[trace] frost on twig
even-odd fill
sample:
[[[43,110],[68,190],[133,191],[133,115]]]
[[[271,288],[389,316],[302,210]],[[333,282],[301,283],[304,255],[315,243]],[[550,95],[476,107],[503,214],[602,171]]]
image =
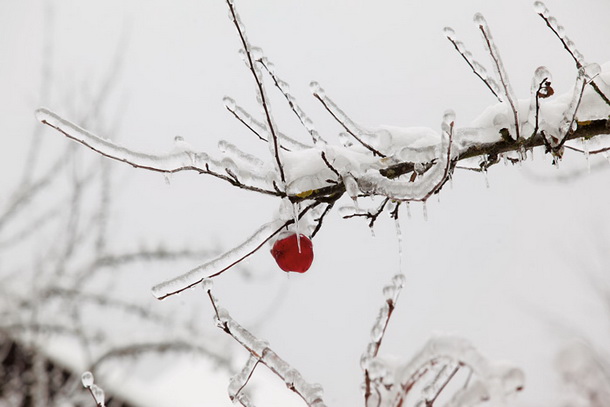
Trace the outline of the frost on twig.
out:
[[[287,387],[301,397],[309,407],[326,407],[322,398],[324,389],[318,384],[311,384],[304,379],[301,374],[278,355],[270,348],[267,342],[258,338],[232,318],[226,309],[220,307],[219,303],[211,291],[213,284],[211,279],[204,279],[201,286],[209,298],[213,307],[217,326],[230,336],[251,354],[242,370],[231,379],[228,389],[230,400],[238,401],[245,406],[251,406],[251,403],[243,391],[258,364],[263,364],[284,381]]]

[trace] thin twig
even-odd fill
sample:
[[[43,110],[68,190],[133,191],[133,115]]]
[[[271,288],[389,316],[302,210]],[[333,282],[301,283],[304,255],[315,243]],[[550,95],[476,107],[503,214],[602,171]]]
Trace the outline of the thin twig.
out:
[[[568,45],[565,40],[553,26],[545,15],[541,13],[537,13],[545,22],[548,27],[553,33],[560,41],[565,49],[573,59],[576,65],[577,69],[583,68],[583,65]],[[603,92],[598,86],[595,82],[591,81],[590,84],[599,96],[603,99],[606,104],[610,106],[610,100]]]
[[[237,30],[248,62],[249,68],[255,81],[261,99],[261,103],[265,113],[266,119],[272,139],[273,152],[277,165],[281,180],[284,184],[286,181],[283,166],[280,158],[278,137],[275,130],[270,110],[268,104],[262,79],[259,76],[252,57],[250,46],[243,31],[235,9],[232,0],[227,0],[227,4],[229,8],[232,18],[232,20]]]
[[[280,85],[280,81],[277,77],[275,73],[269,68],[267,64],[263,59],[259,59],[258,61],[272,79],[276,87],[282,94],[286,100],[289,106],[298,119],[301,124],[307,131],[310,135],[314,143],[322,139],[321,138],[317,131],[311,127],[309,123],[313,123],[311,119],[309,119],[305,113],[298,105],[292,96],[287,93],[284,88]]]
[[[314,92],[313,96],[321,102],[323,106],[340,125],[355,139],[363,146],[370,151],[376,156],[382,157],[383,158],[387,156],[365,142],[350,129],[345,122],[338,118],[338,117],[328,105],[325,99],[318,94]]]
[[[490,39],[490,36],[483,25],[479,25],[480,30],[486,43],[488,51],[493,61],[501,83],[504,89],[505,95],[510,105],[513,115],[515,123],[516,140],[520,140],[520,125],[516,103],[513,99],[508,81],[503,72],[500,56],[496,54],[494,47]]]
[[[127,159],[116,156],[104,150],[96,148],[85,140],[79,138],[56,125],[45,120],[41,120],[41,122],[58,131],[67,137],[87,147],[97,153],[111,159],[129,164],[133,167],[166,174],[171,174],[183,171],[194,171],[203,174],[207,174],[228,182],[232,185],[243,189],[268,195],[281,196],[286,196],[281,192],[268,190],[261,188],[241,183],[228,176],[211,170],[206,162],[205,168],[198,167],[193,165],[185,165],[174,168],[167,169],[138,163]]]
[[[503,102],[501,98],[496,92],[491,85],[488,80],[481,75],[475,68],[470,59],[466,56],[464,52],[462,52],[454,39],[448,36],[447,38],[452,44],[457,51],[463,58],[469,66],[473,71],[476,76],[481,80],[498,100],[499,102]]]

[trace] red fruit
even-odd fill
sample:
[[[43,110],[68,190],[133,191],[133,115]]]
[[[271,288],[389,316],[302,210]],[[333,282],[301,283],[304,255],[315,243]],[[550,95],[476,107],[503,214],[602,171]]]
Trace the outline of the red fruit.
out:
[[[292,234],[284,238],[277,240],[274,244],[271,253],[280,268],[287,272],[293,272],[304,273],[309,269],[313,261],[313,248],[311,240],[304,235],[300,234],[300,242],[297,241],[297,234]]]

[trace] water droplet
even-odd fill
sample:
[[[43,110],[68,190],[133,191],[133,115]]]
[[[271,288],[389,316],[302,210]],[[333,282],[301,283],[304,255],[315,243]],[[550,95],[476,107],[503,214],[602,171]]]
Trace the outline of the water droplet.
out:
[[[314,94],[316,94],[323,98],[324,95],[324,90],[317,81],[311,81],[309,87],[310,87],[310,91]]]
[[[81,377],[81,380],[83,387],[88,388],[92,386],[94,382],[94,378],[93,374],[89,371],[87,371],[83,373]]]
[[[207,292],[213,288],[213,280],[210,278],[204,278],[201,283],[201,286],[204,291]]]
[[[534,3],[534,9],[537,14],[540,14],[546,17],[547,16],[549,11],[548,10],[545,4],[541,1],[537,1],[535,2]]]
[[[485,30],[487,26],[487,23],[484,17],[481,13],[476,13],[473,18],[473,20],[477,25],[482,26]]]
[[[443,122],[448,124],[451,125],[455,120],[456,116],[454,111],[450,109],[449,109],[445,111],[443,115]]]
[[[404,274],[400,273],[401,274],[397,274],[392,277],[392,283],[397,287],[402,288],[405,286],[406,282],[406,277]]]
[[[444,27],[443,30],[444,35],[449,38],[452,39],[455,37],[455,32],[453,28],[449,27]]]
[[[394,284],[390,285],[384,286],[382,291],[385,299],[394,301],[397,292],[397,288]]]
[[[236,106],[235,100],[229,97],[225,96],[223,99],[223,102],[226,108],[230,110],[235,110]]]

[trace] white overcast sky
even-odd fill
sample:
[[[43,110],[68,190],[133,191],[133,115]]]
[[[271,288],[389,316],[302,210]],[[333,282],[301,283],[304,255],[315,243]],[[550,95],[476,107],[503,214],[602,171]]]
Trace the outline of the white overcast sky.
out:
[[[567,341],[583,336],[610,353],[610,316],[590,284],[591,276],[608,279],[610,233],[608,171],[598,171],[566,184],[551,179],[586,165],[584,158],[571,154],[566,165],[556,171],[538,152],[535,160],[518,167],[497,166],[489,172],[489,189],[482,176],[463,172],[428,205],[429,221],[423,221],[421,205],[411,205],[412,219],[402,216],[403,265],[408,281],[381,351],[407,359],[434,333],[453,333],[468,338],[490,359],[506,359],[525,369],[528,384],[517,405],[555,405],[560,380],[552,371],[553,356]],[[237,53],[239,42],[222,0],[105,0],[49,0],[51,20],[45,18],[45,1],[0,0],[0,200],[16,183],[15,168],[22,168],[35,108],[42,104],[68,117],[86,95],[96,91],[119,44],[125,49],[111,110],[121,111],[121,126],[117,134],[103,135],[151,152],[169,149],[178,134],[198,149],[214,151],[218,139],[226,139],[264,155],[267,150],[227,114],[221,99],[228,94],[256,114],[252,80]],[[348,0],[235,0],[252,43],[262,47],[323,134],[332,139],[340,130],[309,94],[309,82],[316,79],[356,122],[366,125],[426,126],[438,129],[444,109],[455,109],[458,125],[466,125],[495,100],[472,73],[441,32],[449,24],[483,64],[490,65],[471,17],[481,11],[489,22],[517,96],[527,98],[533,71],[544,64],[553,72],[553,87],[561,93],[571,89],[575,75],[574,63],[534,11],[530,1],[517,0],[401,0],[360,1]],[[247,326],[266,318],[255,330],[311,381],[323,383],[329,405],[354,405],[361,402],[359,359],[382,298],[381,289],[399,267],[394,223],[381,219],[373,237],[363,220],[342,220],[335,210],[314,242],[316,260],[307,275],[285,278],[264,249],[247,264],[261,279],[250,283],[228,273],[216,282],[217,294],[235,317]],[[169,186],[163,177],[115,164],[117,169],[118,200],[114,211],[122,220],[115,225],[117,247],[163,237],[171,242],[200,241],[232,246],[272,217],[278,202],[243,191],[235,191],[218,181],[190,174],[174,175]],[[609,0],[549,1],[545,2],[589,61],[602,63],[610,60]],[[44,27],[52,20],[52,96],[40,101]],[[278,98],[273,108],[281,129],[298,137],[307,137]],[[151,280],[144,276],[131,282],[133,300],[150,301]],[[47,131],[44,140],[49,156],[66,144],[60,135]],[[167,302],[178,308],[200,295],[200,291]],[[205,398],[206,381],[201,380],[193,396]],[[201,318],[211,323],[211,309],[202,307]],[[186,270],[165,270],[168,277]]]

